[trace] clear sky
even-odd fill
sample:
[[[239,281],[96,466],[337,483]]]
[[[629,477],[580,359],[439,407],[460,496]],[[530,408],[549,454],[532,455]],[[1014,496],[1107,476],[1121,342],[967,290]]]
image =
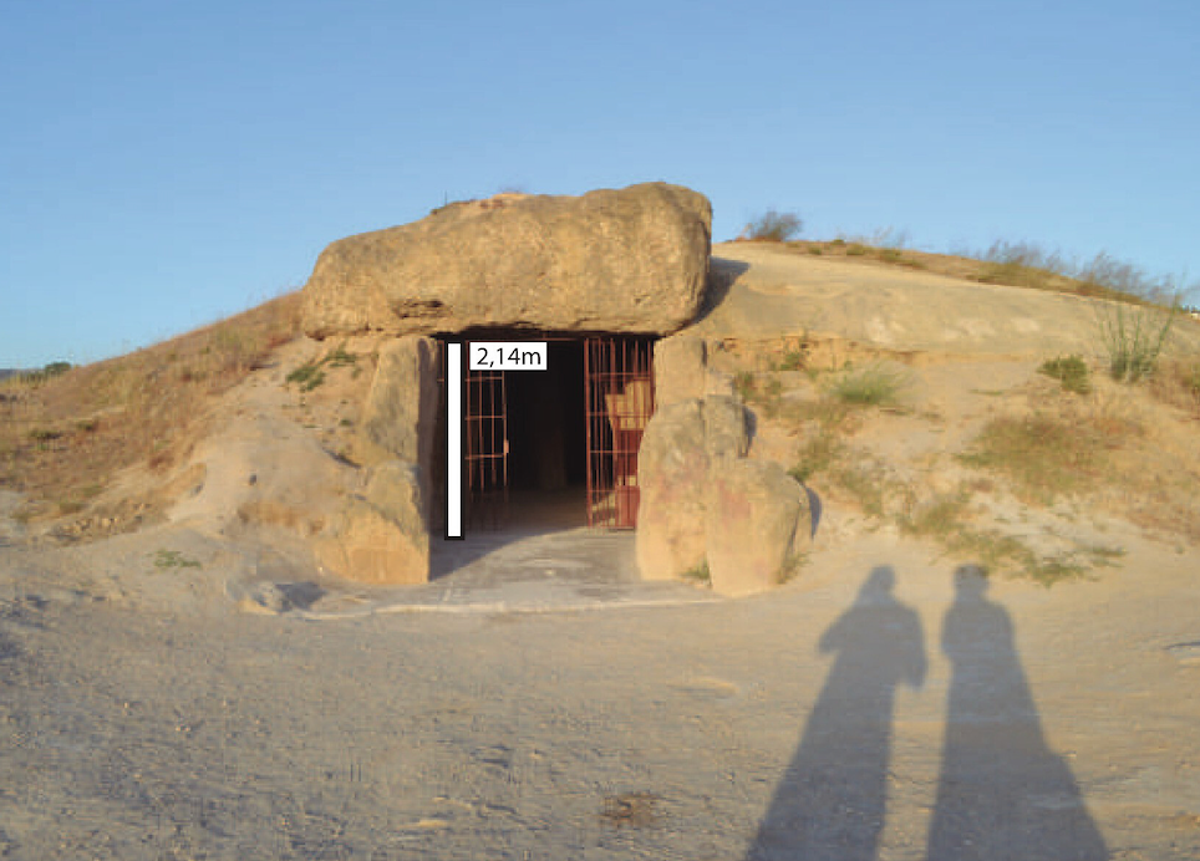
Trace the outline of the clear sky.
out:
[[[1157,274],[1200,278],[1200,3],[1190,0],[785,2],[495,2],[414,3],[379,0],[202,0],[0,0],[0,368],[95,360],[130,350],[236,312],[305,282],[322,247],[341,236],[416,220],[447,200],[484,196],[506,189],[569,194],[659,179],[692,186],[713,200],[715,240],[733,238],[749,219],[771,206],[802,215],[807,238],[907,230],[914,246],[936,251],[1026,239],[1084,258],[1104,250]]]

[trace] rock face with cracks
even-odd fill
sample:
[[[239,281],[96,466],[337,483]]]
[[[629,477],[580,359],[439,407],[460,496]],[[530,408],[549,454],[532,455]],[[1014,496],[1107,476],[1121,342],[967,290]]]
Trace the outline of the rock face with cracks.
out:
[[[337,518],[329,534],[316,542],[315,551],[319,564],[329,572],[363,582],[409,585],[428,581],[430,540],[425,512],[426,504],[422,491],[422,476],[419,466],[395,460],[383,463],[373,469],[364,495],[353,497]]]
[[[351,496],[316,547],[318,561],[327,570],[344,577],[371,583],[412,584],[428,581],[430,551],[431,503],[434,495],[429,468],[432,460],[435,414],[438,403],[435,344],[428,338],[412,336],[393,340],[380,351],[379,365],[366,402],[356,445],[358,458],[369,469],[365,495]]]
[[[711,204],[702,194],[666,183],[648,183],[617,190],[597,190],[579,197],[506,194],[486,200],[451,204],[414,223],[349,237],[332,243],[320,256],[304,292],[304,328],[313,337],[376,331],[396,334],[454,332],[480,326],[539,330],[669,333],[693,321],[701,305],[706,285],[711,239]]]
[[[768,590],[782,579],[792,555],[808,541],[811,531],[811,515],[805,491],[778,464],[746,460],[749,441],[744,407],[733,397],[711,394],[704,399],[688,398],[661,408],[649,422],[640,449],[638,482],[642,493],[636,545],[639,570],[645,579],[671,579],[707,566],[714,591],[727,595],[742,595]]]
[[[728,462],[712,476],[706,500],[706,550],[713,591],[732,596],[756,593],[770,589],[784,577],[797,544],[806,542],[811,522],[807,494],[777,463],[743,460]]]

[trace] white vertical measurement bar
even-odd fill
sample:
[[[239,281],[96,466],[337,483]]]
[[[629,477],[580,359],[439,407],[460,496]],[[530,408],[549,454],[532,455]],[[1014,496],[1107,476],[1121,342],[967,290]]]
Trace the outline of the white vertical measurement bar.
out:
[[[446,342],[446,366],[445,373],[447,416],[446,426],[447,432],[447,485],[446,540],[460,540],[464,539],[462,519],[463,508],[462,491],[462,394],[463,388],[462,343]]]

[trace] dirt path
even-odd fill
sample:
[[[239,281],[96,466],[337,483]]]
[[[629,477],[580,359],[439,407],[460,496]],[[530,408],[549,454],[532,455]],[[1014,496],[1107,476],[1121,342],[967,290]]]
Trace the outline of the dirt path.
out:
[[[814,559],[815,576],[759,599],[656,608],[615,607],[600,612],[387,614],[325,622],[238,613],[232,601],[200,586],[179,591],[156,609],[104,596],[103,580],[18,550],[0,551],[4,601],[0,630],[0,855],[16,858],[363,858],[889,858],[1047,857],[1184,858],[1200,856],[1200,655],[1194,562],[1173,553],[1140,546],[1129,571],[1050,590],[1009,580],[956,592],[954,568],[923,547],[880,535]],[[173,571],[178,581],[202,584],[213,569]]]

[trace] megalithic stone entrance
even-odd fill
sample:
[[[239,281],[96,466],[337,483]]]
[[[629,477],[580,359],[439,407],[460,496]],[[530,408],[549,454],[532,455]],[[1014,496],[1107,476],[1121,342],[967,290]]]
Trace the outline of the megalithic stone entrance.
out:
[[[551,337],[539,339],[574,345],[582,351],[582,379],[585,426],[587,525],[594,528],[635,529],[640,495],[637,483],[637,454],[645,427],[654,410],[653,339],[621,336]],[[522,477],[513,473],[513,436],[522,416],[511,416],[510,384],[509,371],[466,369],[464,383],[463,445],[466,522],[468,529],[493,529],[503,526],[507,520],[511,484]],[[564,436],[548,434],[542,445],[564,445]],[[543,398],[553,405],[563,394],[548,389]]]

